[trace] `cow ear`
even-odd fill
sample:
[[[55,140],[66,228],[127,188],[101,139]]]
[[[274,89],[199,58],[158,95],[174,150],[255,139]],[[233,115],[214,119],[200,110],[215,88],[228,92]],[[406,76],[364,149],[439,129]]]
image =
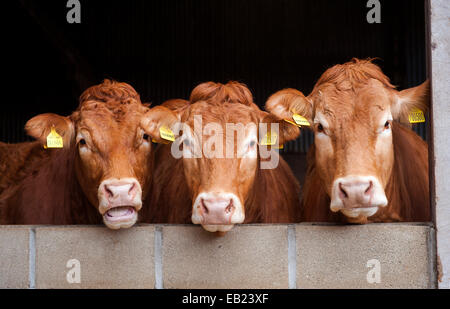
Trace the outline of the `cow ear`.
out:
[[[141,121],[141,126],[147,135],[148,134],[155,141],[159,143],[165,143],[165,141],[160,135],[160,128],[165,127],[173,130],[174,125],[179,121],[176,113],[167,108],[163,106],[156,106],[145,113]]]
[[[279,119],[283,119],[292,121],[294,114],[298,114],[304,117],[312,124],[312,112],[313,108],[312,104],[309,99],[304,96],[303,93],[295,89],[285,89],[275,93],[267,100],[265,108],[268,112],[275,116]]]
[[[425,82],[418,86],[401,91],[395,91],[394,98],[391,109],[393,118],[403,123],[409,124],[408,117],[409,113],[416,109],[418,109],[425,113],[428,110],[430,102],[430,91],[429,80],[426,80]]]
[[[56,114],[46,113],[34,117],[27,122],[25,126],[25,130],[28,135],[33,137],[40,141],[43,145],[47,145],[47,137],[50,133],[53,126],[56,132],[63,138],[63,143],[64,147],[69,147],[71,144],[74,137],[75,132],[74,127],[72,120],[68,117],[61,116]]]
[[[262,116],[261,123],[262,123],[267,125],[267,132],[271,132],[275,129],[273,125],[276,124],[278,125],[278,138],[279,136],[278,144],[281,145],[292,140],[295,140],[300,134],[300,128],[285,121],[271,114],[262,111]],[[262,136],[259,137],[262,138]]]

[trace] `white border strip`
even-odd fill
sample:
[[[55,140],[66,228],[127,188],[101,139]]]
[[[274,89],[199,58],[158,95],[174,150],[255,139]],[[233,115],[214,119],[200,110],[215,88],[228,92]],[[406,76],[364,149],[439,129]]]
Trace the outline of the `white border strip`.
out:
[[[163,289],[163,282],[162,261],[162,227],[156,225],[155,230],[155,237],[154,258],[155,266],[154,264],[155,270],[155,289]]]
[[[450,93],[449,81],[450,67],[449,51],[450,47],[450,26],[448,17],[450,14],[450,2],[447,0],[430,0],[431,10],[430,20],[431,48],[432,105],[432,125],[434,158],[430,158],[434,164],[434,169],[435,181],[434,185],[435,193],[435,209],[437,237],[437,253],[441,263],[442,271],[440,274],[439,288],[450,289],[450,209],[449,205],[450,193],[450,181],[449,177],[450,171],[450,158],[448,142],[450,135],[450,111],[448,100]]]
[[[29,231],[29,288],[31,289],[35,289],[36,287],[35,282],[36,284],[35,277],[36,260],[36,256],[35,237],[36,237],[34,228],[30,228]]]
[[[288,228],[288,267],[289,285],[289,289],[295,289],[297,288],[296,277],[297,268],[296,255],[296,230],[295,225],[289,225]]]

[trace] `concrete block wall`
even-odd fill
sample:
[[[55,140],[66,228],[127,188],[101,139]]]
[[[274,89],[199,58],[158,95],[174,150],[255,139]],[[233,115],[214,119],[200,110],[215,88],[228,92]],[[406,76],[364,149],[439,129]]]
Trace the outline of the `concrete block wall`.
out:
[[[72,226],[62,227],[34,226],[0,227],[0,288],[232,288],[392,288],[436,288],[434,240],[434,228],[425,224],[375,224],[360,226],[344,226],[297,224],[293,225],[239,225],[223,237],[217,237],[196,226],[184,225],[141,225],[128,230],[112,231],[100,226]],[[378,274],[379,283],[369,283],[367,277],[375,270]]]

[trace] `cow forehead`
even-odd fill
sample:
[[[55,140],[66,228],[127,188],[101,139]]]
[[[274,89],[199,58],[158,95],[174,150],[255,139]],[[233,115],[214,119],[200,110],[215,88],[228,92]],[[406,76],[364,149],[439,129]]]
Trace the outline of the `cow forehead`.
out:
[[[134,109],[121,109],[119,113],[106,109],[98,109],[80,110],[74,120],[77,133],[78,132],[88,132],[90,137],[94,140],[98,148],[106,150],[109,146],[107,145],[131,145],[134,141],[140,127],[140,123],[143,113]]]
[[[325,85],[317,90],[315,97],[315,115],[319,114],[332,122],[336,122],[358,120],[362,120],[370,123],[377,122],[379,118],[383,116],[390,108],[390,100],[389,91],[380,83],[376,81],[371,81],[369,83],[355,87],[347,87],[344,89],[336,85]]]
[[[75,123],[78,128],[82,126],[90,128],[102,128],[119,129],[136,128],[140,123],[140,119],[142,118],[143,114],[136,113],[132,112],[118,116],[114,114],[106,112],[100,112],[85,111],[81,112],[79,117]]]
[[[140,119],[148,109],[146,106],[135,100],[129,99],[131,100],[125,100],[119,101],[111,100],[106,102],[90,101],[82,102],[75,118],[75,122],[83,123],[84,122],[90,122],[94,126],[93,122],[100,123],[111,123],[112,125],[119,123],[127,125],[135,123]]]

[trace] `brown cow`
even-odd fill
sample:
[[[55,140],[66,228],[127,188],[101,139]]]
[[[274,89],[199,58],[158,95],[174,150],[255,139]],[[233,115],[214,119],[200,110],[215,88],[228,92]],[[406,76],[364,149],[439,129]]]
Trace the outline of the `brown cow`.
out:
[[[151,173],[154,154],[150,138],[160,140],[158,127],[165,124],[161,113],[170,118],[169,111],[162,107],[149,108],[141,103],[139,96],[129,84],[106,80],[102,84],[89,88],[81,95],[79,108],[68,117],[51,114],[38,115],[27,122],[26,132],[40,141],[41,147],[46,144],[47,137],[53,127],[63,140],[63,149],[47,149],[48,155],[39,160],[34,160],[33,166],[27,168],[32,172],[20,183],[4,191],[0,198],[0,223],[5,224],[94,224],[102,222],[111,229],[127,228],[134,224],[151,182]]]
[[[287,164],[275,150],[267,151],[280,162],[274,169],[260,169],[261,163],[270,161],[267,155],[265,162],[261,156],[261,149],[258,145],[258,124],[276,122],[279,126],[279,142],[283,143],[296,138],[300,133],[299,129],[260,110],[253,102],[251,93],[246,86],[236,82],[230,82],[226,85],[211,82],[201,84],[193,90],[190,101],[178,100],[167,101],[164,105],[177,114],[180,122],[186,125],[181,135],[173,145],[163,145],[156,151],[154,178],[154,187],[149,202],[143,209],[150,212],[147,223],[189,223],[200,224],[207,230],[213,232],[227,232],[237,223],[267,223],[296,222],[299,218],[299,185]],[[181,150],[182,158],[178,159],[173,156],[172,147]],[[239,137],[226,130],[236,125]],[[198,131],[195,127],[196,119],[202,122]]]
[[[300,91],[286,88],[270,97],[266,105],[266,109],[283,119],[291,119],[294,113],[300,114],[309,119],[315,134],[315,142],[308,155],[308,169],[303,190],[302,213],[302,221],[326,221],[358,223],[408,221],[430,221],[428,173],[428,153],[426,143],[411,130],[393,120],[406,121],[411,110],[418,108],[425,112],[427,108],[429,92],[428,81],[416,87],[401,91],[397,91],[380,69],[369,60],[354,59],[350,62],[335,66],[327,70],[318,81],[310,95],[306,99]]]

